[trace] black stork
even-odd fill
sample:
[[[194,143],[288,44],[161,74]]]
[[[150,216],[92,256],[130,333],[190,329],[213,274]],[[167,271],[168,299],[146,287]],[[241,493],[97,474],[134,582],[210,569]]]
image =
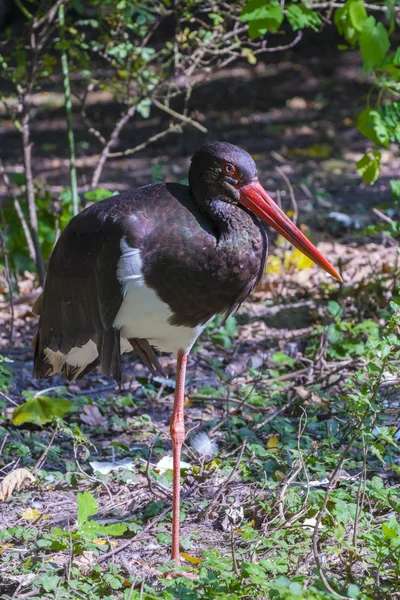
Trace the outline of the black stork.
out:
[[[173,520],[172,559],[179,562],[180,455],[185,436],[184,423],[184,392],[187,357],[194,343],[209,322],[217,315],[227,316],[235,312],[256,286],[265,270],[267,251],[265,222],[337,280],[342,280],[336,270],[280,209],[260,184],[255,162],[247,152],[229,143],[217,142],[204,145],[193,156],[189,172],[189,186],[173,183],[151,184],[101,201],[87,208],[71,220],[59,239],[50,258],[44,290],[33,308],[40,317],[38,330],[34,340],[34,373],[39,379],[62,373],[69,380],[80,378],[100,364],[105,373],[121,383],[121,353],[135,351],[153,374],[163,372],[154,349],[177,355],[176,387],[170,429],[173,448]]]

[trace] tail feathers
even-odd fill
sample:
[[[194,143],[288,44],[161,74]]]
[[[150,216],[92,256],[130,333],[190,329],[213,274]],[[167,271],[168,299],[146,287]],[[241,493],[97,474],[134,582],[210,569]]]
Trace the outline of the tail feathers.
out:
[[[111,376],[120,384],[122,379],[120,334],[119,330],[111,329],[105,333],[101,338],[95,341],[86,338],[85,343],[77,344],[72,347],[64,341],[61,345],[57,342],[53,347],[58,349],[52,349],[50,344],[44,346],[41,342],[39,329],[32,342],[34,350],[34,376],[39,379],[51,377],[58,374],[63,376],[70,381],[79,379],[101,364],[103,370],[106,375]]]
[[[43,291],[36,299],[32,307],[32,313],[37,316],[41,315],[40,314],[43,303],[44,296]]]
[[[68,380],[74,380],[83,377],[83,375],[94,369],[99,363],[99,361],[96,344],[91,340],[87,341],[81,346],[70,347],[66,353],[61,350],[54,350],[50,347],[41,343],[40,334],[40,328],[31,343],[34,349],[34,376],[39,379],[51,377],[58,374],[62,375]]]
[[[98,349],[101,365],[104,372],[107,376],[112,376],[120,386],[122,380],[121,357],[120,330],[112,328],[105,332],[98,346]]]

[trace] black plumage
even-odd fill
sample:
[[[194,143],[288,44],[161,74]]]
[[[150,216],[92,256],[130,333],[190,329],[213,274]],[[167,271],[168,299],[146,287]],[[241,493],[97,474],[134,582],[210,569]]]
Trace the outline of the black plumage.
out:
[[[263,224],[249,211],[238,204],[236,189],[220,173],[221,160],[230,161],[240,169],[242,184],[248,183],[257,178],[255,163],[248,154],[229,144],[208,144],[194,155],[189,175],[190,187],[172,183],[152,184],[106,199],[86,209],[72,219],[58,241],[51,257],[44,292],[34,309],[40,314],[39,327],[34,342],[35,353],[34,370],[36,377],[46,377],[58,371],[48,361],[46,349],[66,355],[73,348],[80,348],[90,340],[96,344],[99,356],[83,368],[72,367],[60,359],[59,372],[68,378],[81,377],[100,363],[105,373],[121,381],[120,332],[113,326],[124,297],[124,290],[117,276],[122,237],[130,247],[139,249],[145,282],[172,311],[171,323],[178,326],[194,327],[205,323],[216,314],[228,315],[236,310],[254,288],[264,271],[267,249],[267,239]],[[158,368],[153,359],[149,359],[151,366]]]

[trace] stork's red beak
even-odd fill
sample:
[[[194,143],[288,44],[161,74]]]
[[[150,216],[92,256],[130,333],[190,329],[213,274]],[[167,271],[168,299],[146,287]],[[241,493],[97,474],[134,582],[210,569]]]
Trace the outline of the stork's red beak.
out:
[[[342,279],[336,270],[329,262],[293,223],[272,199],[257,180],[249,184],[238,187],[240,194],[240,203],[248,208],[255,214],[271,226],[317,265],[323,269],[337,280],[342,282]]]

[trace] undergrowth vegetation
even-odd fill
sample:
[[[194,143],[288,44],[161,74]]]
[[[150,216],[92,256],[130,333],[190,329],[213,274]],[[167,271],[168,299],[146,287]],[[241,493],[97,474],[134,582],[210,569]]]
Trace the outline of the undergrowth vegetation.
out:
[[[15,522],[0,533],[3,598],[12,598],[18,588],[34,598],[116,598],[133,599],[266,598],[327,600],[341,597],[363,600],[393,599],[400,595],[400,509],[396,380],[400,361],[400,299],[396,295],[396,272],[389,274],[376,291],[387,298],[387,306],[358,320],[349,302],[350,286],[334,298],[319,290],[325,324],[316,325],[303,352],[289,353],[276,349],[266,355],[263,368],[254,368],[249,354],[248,375],[231,376],[225,369],[225,352],[233,351],[247,313],[231,318],[225,330],[218,321],[210,326],[197,351],[208,362],[210,341],[219,350],[220,359],[211,358],[211,366],[220,383],[189,387],[188,406],[202,406],[202,429],[208,436],[202,448],[191,441],[197,434],[189,431],[182,473],[183,493],[183,528],[182,553],[184,567],[178,569],[166,561],[170,547],[171,491],[171,464],[164,469],[159,460],[165,457],[168,437],[151,414],[151,402],[160,404],[167,383],[141,378],[135,393],[95,400],[56,389],[30,394],[25,404],[13,409],[10,419],[21,428],[12,427],[4,418],[1,430],[3,464],[33,471],[37,480],[9,500],[17,504]],[[58,490],[69,491],[66,509],[54,516]],[[160,558],[158,566],[146,560],[146,547],[155,549]],[[220,418],[215,418],[215,404],[220,407]]]

